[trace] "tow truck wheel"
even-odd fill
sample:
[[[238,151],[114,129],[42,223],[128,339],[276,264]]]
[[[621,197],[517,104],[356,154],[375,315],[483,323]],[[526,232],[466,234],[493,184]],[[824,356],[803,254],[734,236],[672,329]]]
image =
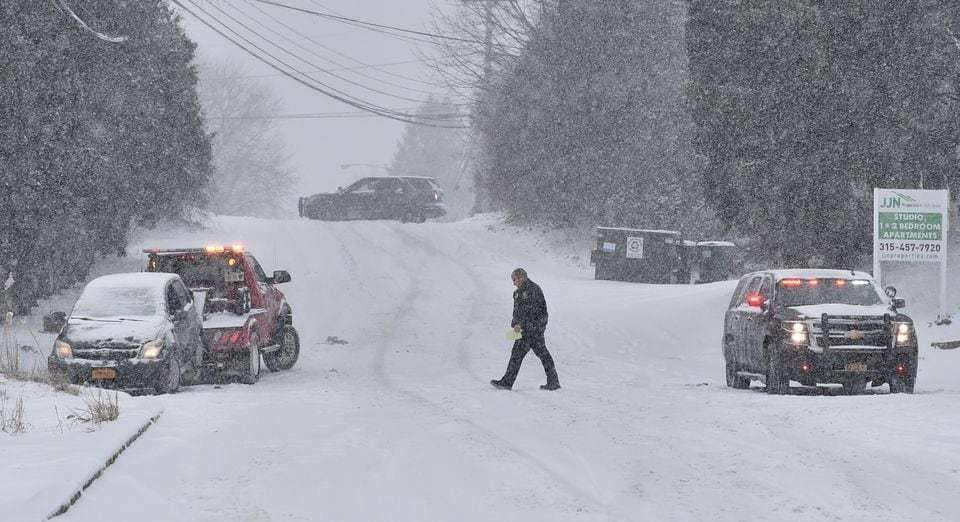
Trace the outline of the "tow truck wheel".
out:
[[[251,339],[248,349],[249,350],[248,357],[247,373],[243,375],[242,381],[246,384],[255,384],[259,380],[261,368],[260,362],[259,339],[255,333],[251,338]]]
[[[268,369],[272,372],[287,370],[293,367],[298,360],[299,352],[299,337],[297,332],[293,326],[288,325],[281,328],[277,340],[280,347],[277,351],[264,355],[264,361]]]
[[[181,381],[181,368],[179,362],[176,358],[172,357],[167,361],[164,370],[160,373],[156,387],[158,393],[163,394],[174,393],[179,389]]]

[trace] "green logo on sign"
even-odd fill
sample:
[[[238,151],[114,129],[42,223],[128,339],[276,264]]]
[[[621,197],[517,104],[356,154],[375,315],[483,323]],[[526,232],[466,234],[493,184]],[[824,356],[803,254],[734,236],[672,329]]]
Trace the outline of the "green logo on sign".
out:
[[[915,202],[914,198],[897,192],[893,192],[894,196],[888,196],[881,199],[880,208],[900,208],[904,202],[911,203]]]

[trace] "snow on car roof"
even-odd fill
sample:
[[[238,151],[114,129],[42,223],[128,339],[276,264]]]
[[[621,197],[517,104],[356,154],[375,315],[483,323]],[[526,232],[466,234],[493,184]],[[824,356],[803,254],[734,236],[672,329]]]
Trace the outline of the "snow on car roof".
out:
[[[635,232],[656,234],[660,234],[679,235],[678,231],[667,230],[645,229],[636,229],[620,227],[598,226],[598,230],[609,230],[631,232]]]
[[[764,270],[745,275],[744,277],[768,273],[773,275],[777,281],[787,278],[802,278],[806,279],[823,278],[854,279],[873,279],[869,273],[844,269],[775,269],[773,270]]]
[[[177,274],[166,273],[140,272],[138,273],[127,273],[113,274],[99,277],[89,282],[86,286],[91,288],[126,287],[164,287],[169,281],[177,278]]]

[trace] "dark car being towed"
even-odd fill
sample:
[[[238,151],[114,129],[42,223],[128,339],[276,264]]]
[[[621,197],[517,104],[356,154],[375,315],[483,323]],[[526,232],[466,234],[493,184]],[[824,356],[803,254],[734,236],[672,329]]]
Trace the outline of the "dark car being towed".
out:
[[[202,355],[200,315],[195,311],[193,298],[178,275],[158,273],[131,273],[105,276],[95,279],[87,284],[56,341],[48,360],[50,374],[61,376],[71,383],[91,383],[101,387],[129,389],[150,389],[160,393],[175,392],[185,375],[187,380],[196,374]]]
[[[322,193],[299,198],[299,216],[312,219],[336,221],[341,220],[363,220],[382,219],[399,220],[403,222],[423,222],[428,218],[440,217],[446,214],[446,208],[441,190],[433,178],[389,176],[364,178],[345,188],[341,188],[335,193]]]

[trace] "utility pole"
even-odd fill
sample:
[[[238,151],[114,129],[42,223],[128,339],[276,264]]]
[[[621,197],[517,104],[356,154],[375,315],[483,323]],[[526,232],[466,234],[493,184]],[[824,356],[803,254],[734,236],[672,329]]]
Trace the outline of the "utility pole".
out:
[[[483,2],[484,18],[484,56],[483,75],[480,88],[482,92],[489,92],[489,88],[492,80],[493,54],[493,35],[495,22],[494,15],[494,8],[495,4],[505,2],[510,2],[514,0],[461,0],[466,3]],[[474,175],[475,202],[471,213],[474,214],[486,211],[488,206],[483,193],[482,182],[482,173],[478,170]]]

